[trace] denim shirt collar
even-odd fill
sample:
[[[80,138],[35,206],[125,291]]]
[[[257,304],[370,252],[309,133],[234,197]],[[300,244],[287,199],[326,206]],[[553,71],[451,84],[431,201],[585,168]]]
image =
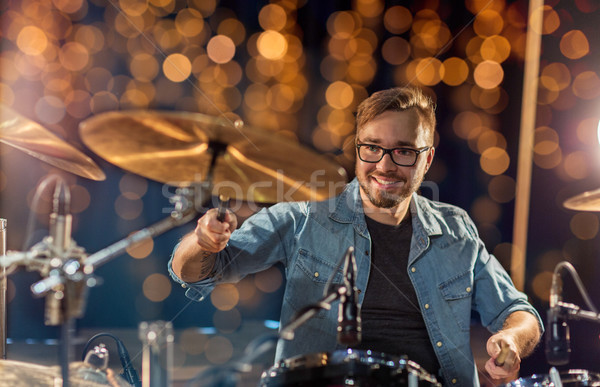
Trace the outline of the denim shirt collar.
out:
[[[345,188],[343,192],[335,199],[337,203],[334,211],[330,213],[329,217],[333,220],[340,223],[352,223],[356,231],[361,235],[368,238],[368,232],[366,222],[364,216],[364,211],[360,194],[358,181],[355,177]],[[430,207],[429,203],[417,194],[413,193],[410,205],[410,209],[413,221],[413,227],[415,234],[429,237],[442,234],[441,228],[439,222],[435,216],[438,211]]]

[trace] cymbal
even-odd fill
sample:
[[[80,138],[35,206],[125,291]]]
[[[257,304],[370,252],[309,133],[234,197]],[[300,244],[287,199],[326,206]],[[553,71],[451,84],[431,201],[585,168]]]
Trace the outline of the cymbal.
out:
[[[318,200],[340,193],[348,179],[344,169],[326,157],[274,132],[252,127],[199,113],[175,112],[157,112],[135,110],[102,113],[80,123],[80,134],[83,141],[91,150],[111,163],[131,172],[156,181],[180,187],[211,180],[214,186],[213,194],[223,194],[234,199],[267,203],[274,203],[283,201]],[[223,148],[216,158],[211,178],[209,174],[215,143]]]
[[[56,167],[83,177],[98,181],[107,179],[105,174],[92,159],[37,123],[22,116],[7,106],[0,104],[0,142],[20,150],[27,154]]]
[[[600,211],[600,189],[595,189],[597,190],[588,191],[570,198],[566,200],[563,204],[565,208],[574,210],[585,211]]]

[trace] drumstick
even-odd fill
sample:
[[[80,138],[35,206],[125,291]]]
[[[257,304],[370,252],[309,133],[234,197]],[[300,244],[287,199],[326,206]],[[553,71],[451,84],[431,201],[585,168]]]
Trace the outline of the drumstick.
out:
[[[501,350],[499,354],[495,360],[495,365],[501,368],[504,364],[507,356],[509,352],[509,346],[506,342],[502,341],[501,344]]]
[[[217,210],[217,220],[221,222],[225,221],[225,217],[229,203],[229,197],[223,194],[219,195],[219,200]]]

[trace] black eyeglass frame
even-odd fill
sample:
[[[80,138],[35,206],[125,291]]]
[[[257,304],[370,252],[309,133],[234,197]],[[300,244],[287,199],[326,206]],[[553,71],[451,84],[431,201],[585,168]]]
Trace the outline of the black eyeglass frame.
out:
[[[427,146],[420,149],[416,149],[405,147],[389,148],[385,148],[374,144],[358,143],[357,142],[356,146],[359,159],[364,162],[369,163],[377,163],[381,161],[386,154],[389,154],[390,158],[394,164],[399,165],[397,166],[411,167],[415,165],[418,159],[419,154],[427,151],[433,147]],[[411,151],[415,153],[415,158],[413,164],[403,164],[397,163],[394,159],[392,152],[399,149],[404,150]],[[383,150],[381,157],[376,161],[368,161],[363,159],[360,154],[360,148],[364,146],[374,147]]]

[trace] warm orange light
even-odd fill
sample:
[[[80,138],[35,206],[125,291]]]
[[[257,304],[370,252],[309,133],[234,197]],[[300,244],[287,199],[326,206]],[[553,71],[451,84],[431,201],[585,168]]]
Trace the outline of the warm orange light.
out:
[[[384,25],[386,29],[390,32],[394,34],[401,34],[405,32],[410,28],[412,21],[412,15],[410,11],[406,8],[402,6],[397,5],[391,7],[387,9],[384,15]]]
[[[503,81],[504,75],[504,71],[499,63],[492,61],[486,60],[477,65],[474,71],[474,79],[478,86],[485,89],[491,89],[496,87]]]
[[[442,81],[448,85],[453,86],[457,86],[463,83],[467,78],[469,74],[469,68],[467,64],[463,59],[456,57],[452,57],[445,60],[442,64],[443,69],[439,70],[442,75]]]
[[[164,60],[163,65],[163,71],[166,77],[170,80],[174,82],[183,82],[191,75],[192,65],[189,59],[185,56],[181,54],[171,54]]]
[[[220,64],[229,62],[234,57],[235,53],[235,45],[232,39],[226,36],[222,35],[217,35],[212,37],[208,43],[206,48],[207,54],[212,61]]]
[[[258,18],[259,23],[264,30],[270,30],[281,31],[285,27],[287,20],[287,16],[284,8],[279,5],[275,4],[267,4],[260,10]]]
[[[333,83],[327,88],[326,93],[326,97],[327,103],[331,106],[336,109],[343,109],[348,107],[352,102],[354,98],[353,90],[351,86],[345,82],[339,81]]]
[[[563,35],[560,42],[560,49],[562,54],[566,57],[570,59],[577,59],[581,58],[589,53],[589,43],[587,38],[583,32],[579,30],[572,30]]]
[[[393,65],[399,65],[404,63],[409,58],[411,50],[410,44],[404,39],[398,36],[394,36],[387,39],[383,44],[381,49],[382,57],[389,63]]]
[[[43,30],[35,26],[25,26],[18,34],[16,43],[20,50],[24,53],[28,55],[39,55],[44,52],[48,45],[48,40],[46,35]]]
[[[572,86],[573,94],[582,99],[591,100],[597,98],[600,94],[600,79],[595,71],[584,71],[576,76],[573,82]]]
[[[272,60],[276,60],[280,59],[284,57],[287,51],[287,41],[284,36],[280,33],[276,31],[272,30],[268,30],[262,33],[261,33],[257,41],[257,48],[260,54],[267,59]]]
[[[505,172],[508,168],[510,163],[510,159],[507,153],[504,149],[497,147],[490,147],[483,152],[480,158],[480,165],[484,172],[490,175],[499,175]]]
[[[475,20],[473,24],[473,29],[479,36],[486,37],[500,34],[504,26],[504,22],[502,17],[497,11],[490,9],[486,9],[476,14]]]
[[[148,276],[143,282],[142,286],[145,297],[154,302],[160,302],[164,300],[168,297],[171,292],[172,288],[171,282],[168,277],[163,274],[155,273]]]

